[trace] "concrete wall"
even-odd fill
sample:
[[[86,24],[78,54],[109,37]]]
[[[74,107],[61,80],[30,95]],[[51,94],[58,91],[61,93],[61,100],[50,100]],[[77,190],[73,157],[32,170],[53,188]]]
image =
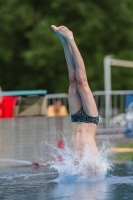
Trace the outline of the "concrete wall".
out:
[[[6,162],[11,159],[14,160],[38,161],[40,161],[41,157],[45,156],[48,150],[46,145],[45,144],[46,141],[51,144],[57,146],[57,141],[62,138],[62,133],[68,142],[70,142],[71,136],[71,125],[70,118],[71,117],[68,116],[64,117],[54,117],[50,118],[44,117],[32,117],[12,119],[4,119],[0,120],[0,166],[6,166],[12,165],[11,162]],[[127,143],[132,142],[133,144],[133,138],[125,138],[123,131],[116,133],[108,133],[110,134],[100,132],[100,127],[96,136],[96,140],[98,145],[102,145],[103,141],[110,143]],[[7,161],[4,160],[6,159]]]

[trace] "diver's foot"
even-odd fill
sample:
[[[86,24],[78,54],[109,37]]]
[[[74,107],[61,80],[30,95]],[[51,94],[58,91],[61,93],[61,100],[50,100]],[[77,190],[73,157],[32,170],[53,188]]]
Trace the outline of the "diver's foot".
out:
[[[59,26],[61,27],[58,27],[60,34],[68,41],[73,39],[73,35],[72,31],[70,31],[67,27],[63,26]]]
[[[70,31],[67,27],[63,26],[55,27],[57,26],[52,25],[51,27],[57,35],[61,40],[61,42],[63,38],[67,40],[68,41],[72,40],[73,39],[73,35],[72,31]]]
[[[54,25],[51,26],[52,29],[56,34],[61,41],[62,42],[66,42],[65,38],[63,36],[59,31],[59,27],[57,27]],[[61,26],[60,25],[60,27],[61,27]]]

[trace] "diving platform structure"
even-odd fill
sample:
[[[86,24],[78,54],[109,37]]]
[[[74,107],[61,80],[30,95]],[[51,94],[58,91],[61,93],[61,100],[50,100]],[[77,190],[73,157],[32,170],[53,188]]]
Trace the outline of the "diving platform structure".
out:
[[[21,90],[23,91],[19,90],[21,91],[4,91],[0,92],[0,96],[33,96],[38,95],[39,96],[43,96],[47,94],[47,90]]]

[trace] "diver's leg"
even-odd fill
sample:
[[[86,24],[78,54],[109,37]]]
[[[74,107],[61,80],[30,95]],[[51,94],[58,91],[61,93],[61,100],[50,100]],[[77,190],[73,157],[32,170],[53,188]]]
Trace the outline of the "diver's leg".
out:
[[[51,25],[51,27],[59,38],[60,39],[63,46],[64,51],[67,65],[68,69],[70,85],[69,88],[68,96],[70,111],[71,114],[74,114],[79,111],[82,107],[81,100],[77,87],[76,74],[76,70],[74,61],[72,55],[71,49],[65,38],[60,34],[59,29],[60,29],[64,26],[57,27],[53,25],[52,27]]]
[[[98,116],[98,113],[94,98],[93,97],[92,93],[88,84],[85,67],[84,62],[76,44],[74,40],[73,34],[67,27],[63,26],[59,29],[60,34],[66,39],[71,48],[72,54],[76,69],[76,78],[78,90],[80,95],[84,111],[89,115],[94,117]]]

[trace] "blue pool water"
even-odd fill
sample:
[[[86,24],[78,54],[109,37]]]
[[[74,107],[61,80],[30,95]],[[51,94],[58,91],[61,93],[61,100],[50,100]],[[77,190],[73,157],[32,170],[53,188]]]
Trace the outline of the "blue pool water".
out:
[[[112,170],[109,170],[107,175],[101,178],[99,177],[91,177],[89,180],[89,177],[83,178],[79,176],[75,176],[67,175],[63,179],[59,180],[58,177],[59,175],[57,171],[52,168],[46,167],[38,167],[34,166],[24,167],[16,167],[10,168],[0,169],[0,199],[21,200],[55,200],[99,200],[125,200],[123,199],[129,200],[133,200],[133,162],[130,162],[122,164],[114,164]]]
[[[0,162],[5,162],[9,166],[14,163],[13,167],[7,167],[0,170],[0,199],[13,200],[19,199],[20,200],[42,200],[46,199],[51,200],[57,199],[58,200],[63,200],[67,199],[72,200],[104,200],[108,199],[110,200],[114,199],[118,200],[123,199],[132,199],[133,195],[133,163],[117,164],[114,165],[109,162],[108,156],[110,155],[110,151],[106,151],[103,143],[103,145],[97,154],[95,150],[86,145],[83,152],[78,152],[74,150],[66,143],[63,149],[58,148],[52,145],[46,143],[43,150],[38,157],[38,161],[47,165],[44,167],[33,166],[30,161],[19,160],[15,160],[1,159]]]

